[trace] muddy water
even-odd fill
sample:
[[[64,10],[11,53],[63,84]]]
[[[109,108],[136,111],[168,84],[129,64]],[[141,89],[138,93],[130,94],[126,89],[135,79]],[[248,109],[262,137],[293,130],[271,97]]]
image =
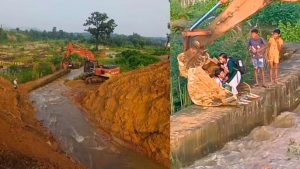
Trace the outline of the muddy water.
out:
[[[268,169],[300,169],[300,156],[296,154],[290,153],[288,151],[289,144],[291,143],[291,140],[300,141],[300,106],[292,113],[284,113],[280,116],[282,117],[286,115],[293,118],[290,120],[286,119],[282,120],[279,126],[274,123],[269,126],[259,127],[253,130],[249,135],[238,140],[232,141],[226,144],[224,148],[201,159],[197,161],[192,165],[185,169],[261,169],[265,167]],[[288,126],[292,120],[294,122],[294,126]],[[281,127],[288,127],[289,128],[283,128]]]
[[[92,169],[161,169],[164,167],[161,167],[147,158],[139,154],[123,148],[113,143],[108,139],[97,132],[89,123],[81,110],[77,107],[66,97],[61,94],[69,89],[63,84],[65,79],[72,79],[75,77],[79,76],[82,71],[81,69],[77,70],[74,70],[66,76],[32,92],[31,91],[30,98],[37,110],[36,117],[43,122],[43,125],[49,129],[61,146],[62,149],[74,159],[80,162],[84,165]]]

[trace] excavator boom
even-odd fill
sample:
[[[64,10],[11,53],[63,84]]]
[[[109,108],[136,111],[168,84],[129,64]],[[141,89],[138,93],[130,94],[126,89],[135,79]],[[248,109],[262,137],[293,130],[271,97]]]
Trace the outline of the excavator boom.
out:
[[[74,48],[71,42],[68,45],[65,55],[65,57],[70,57],[70,55],[75,54],[79,55],[80,57],[84,57],[86,59],[90,61],[96,61],[96,59],[93,53],[90,51],[77,45],[75,47],[77,48]]]
[[[207,17],[209,15],[218,8],[221,4],[226,4],[228,0],[222,0],[216,4],[211,10],[202,17],[191,27],[189,31],[183,33],[184,39],[186,40],[184,46],[184,52],[189,48],[189,39],[192,37],[196,37],[195,40],[199,41],[204,48],[227,32],[239,24],[264,8],[276,0],[232,0],[224,11],[210,24],[207,30],[196,30],[195,28],[201,24]],[[300,2],[300,0],[278,0],[284,2]]]

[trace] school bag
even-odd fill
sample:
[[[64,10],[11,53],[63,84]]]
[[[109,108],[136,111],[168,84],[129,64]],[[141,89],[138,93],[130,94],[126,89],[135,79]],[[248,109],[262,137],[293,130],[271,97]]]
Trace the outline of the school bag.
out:
[[[231,57],[230,58],[234,63],[236,67],[236,68],[242,75],[246,73],[246,68],[244,64],[242,59],[235,57],[236,58]]]

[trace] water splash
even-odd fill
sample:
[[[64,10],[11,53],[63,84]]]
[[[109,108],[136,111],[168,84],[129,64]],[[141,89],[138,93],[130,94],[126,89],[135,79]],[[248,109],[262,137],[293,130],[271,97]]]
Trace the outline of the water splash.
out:
[[[259,127],[255,129],[247,136],[238,140],[231,141],[224,146],[224,148],[203,158],[198,160],[192,165],[185,168],[186,169],[260,169],[265,167],[275,169],[298,169],[300,165],[300,156],[291,155],[288,151],[291,140],[300,140],[300,115],[293,113],[282,113],[283,116],[276,118],[281,120],[278,120],[269,126]],[[294,125],[292,124],[297,123]]]
[[[73,126],[71,128],[73,132],[73,134],[72,135],[75,140],[79,143],[83,142],[85,139],[86,138],[82,136],[78,134],[78,133]]]

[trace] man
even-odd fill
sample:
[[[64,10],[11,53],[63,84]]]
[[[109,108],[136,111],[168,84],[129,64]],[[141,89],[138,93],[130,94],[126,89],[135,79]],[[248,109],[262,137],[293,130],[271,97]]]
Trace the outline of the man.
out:
[[[237,92],[237,87],[239,84],[241,80],[241,73],[238,71],[236,63],[224,53],[221,53],[219,56],[219,60],[222,65],[221,66],[221,67],[227,75],[224,80],[231,88],[231,91],[234,96],[237,97],[238,91]]]
[[[266,46],[264,41],[259,35],[259,33],[257,29],[252,29],[251,31],[251,35],[250,39],[248,43],[248,48],[251,56],[252,62],[254,69],[255,82],[256,82],[254,86],[259,86],[258,73],[261,72],[262,82],[262,86],[265,87],[265,81],[264,62],[264,54]]]
[[[18,88],[18,84],[17,79],[14,79],[13,84],[14,89],[17,89]]]

